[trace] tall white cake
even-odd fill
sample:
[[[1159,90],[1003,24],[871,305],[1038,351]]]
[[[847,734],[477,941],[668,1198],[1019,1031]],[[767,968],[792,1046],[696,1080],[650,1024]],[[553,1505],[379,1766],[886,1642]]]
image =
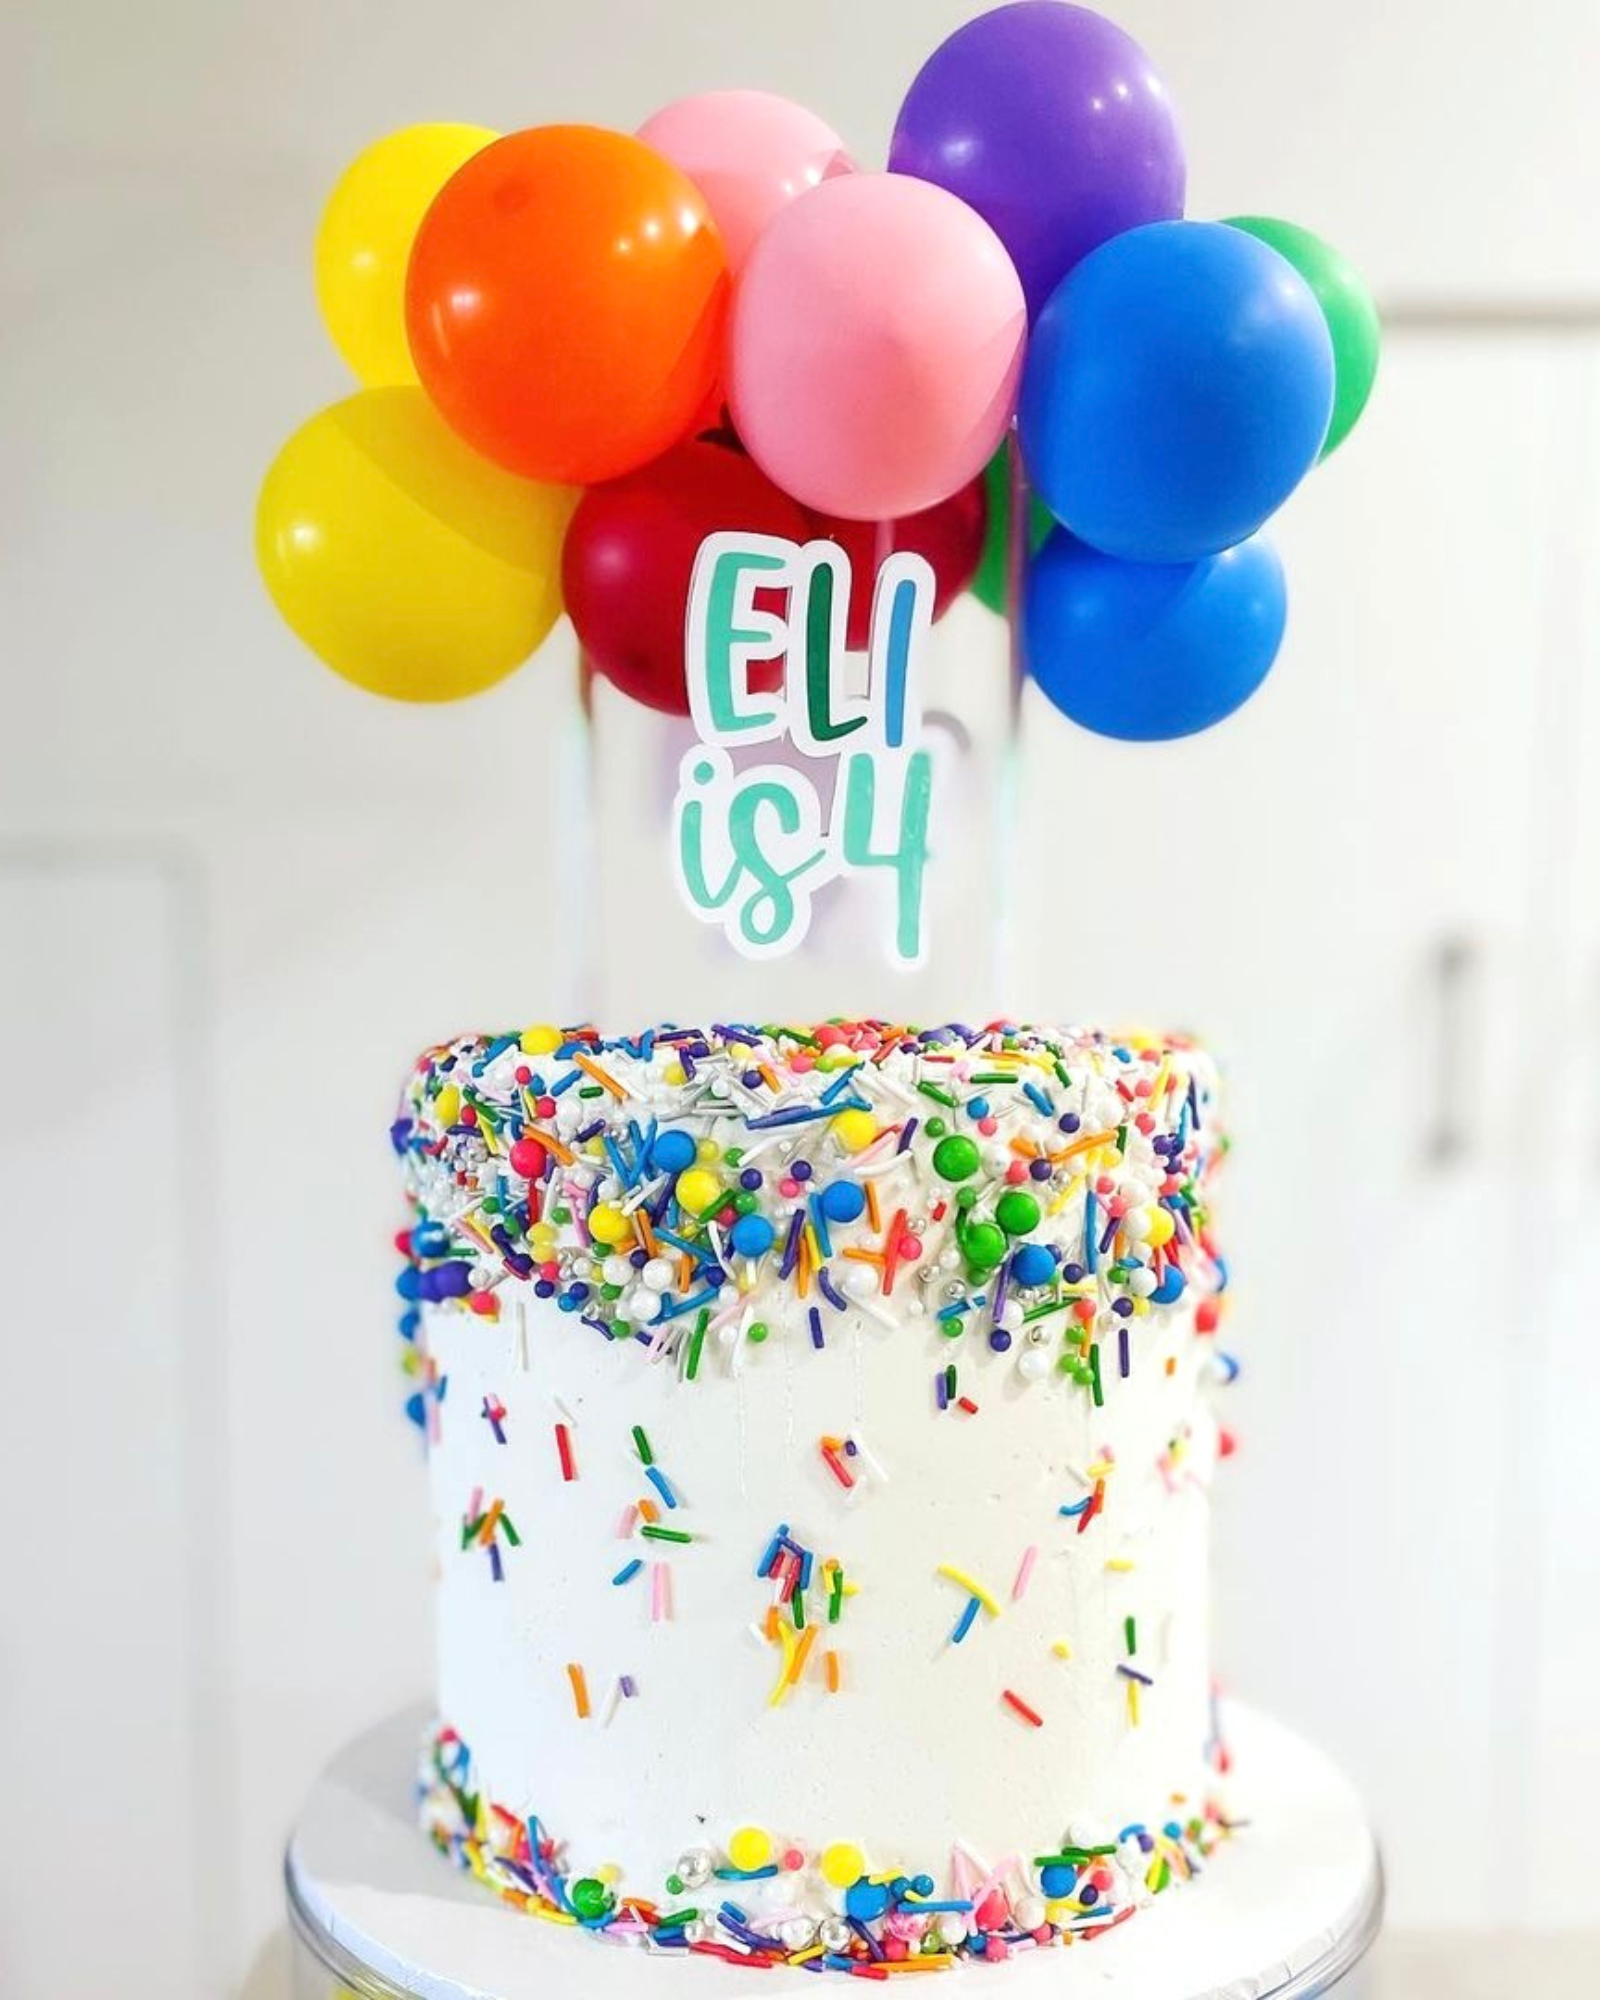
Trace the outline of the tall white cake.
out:
[[[434,1505],[440,1732],[426,1750],[423,1817],[436,1842],[535,1913],[654,1949],[878,1972],[1082,1941],[1197,1869],[1224,1829],[1207,1647],[1208,1496],[1220,1449],[1209,1391],[1233,1372],[1216,1339],[1225,1272],[1209,1231],[1210,1178],[1221,1152],[1210,1061],[1183,1040],[1003,1026],[918,1030],[875,1023],[657,1030],[629,1039],[551,1028],[446,1043],[416,1065],[393,1133],[415,1209],[401,1282]]]

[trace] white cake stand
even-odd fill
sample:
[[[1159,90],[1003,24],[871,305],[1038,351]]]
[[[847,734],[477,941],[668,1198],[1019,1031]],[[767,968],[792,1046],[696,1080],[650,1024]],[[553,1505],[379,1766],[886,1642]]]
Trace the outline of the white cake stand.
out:
[[[421,1709],[398,1716],[351,1743],[321,1778],[299,1819],[285,1861],[295,1951],[295,2000],[329,2000],[351,1994],[376,2000],[730,2000],[834,1990],[796,1971],[753,1971],[600,1944],[528,1918],[449,1865],[425,1840],[415,1824],[410,1786],[425,1716]],[[1379,1855],[1357,1795],[1330,1762],[1298,1736],[1248,1709],[1234,1706],[1226,1719],[1236,1762],[1229,1803],[1251,1826],[1213,1855],[1200,1882],[1169,1892],[1130,1922],[1083,1947],[1023,1955],[1007,1965],[966,1964],[937,1980],[932,1999],[1119,2000],[1306,2000],[1340,1987],[1340,2000],[1359,2000],[1360,1962],[1380,1927],[1383,1892]]]

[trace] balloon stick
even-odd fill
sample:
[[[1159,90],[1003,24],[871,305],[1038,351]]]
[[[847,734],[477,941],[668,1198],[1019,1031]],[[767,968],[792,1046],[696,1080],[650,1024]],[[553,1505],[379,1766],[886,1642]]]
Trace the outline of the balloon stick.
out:
[[[994,900],[992,954],[995,998],[1002,1010],[1010,1007],[1016,984],[1015,893],[1021,785],[1021,746],[1020,723],[1025,662],[1023,630],[1023,601],[1028,560],[1031,498],[1015,425],[1007,437],[1006,462],[1008,503],[1004,595],[1007,626],[1007,678],[997,758],[994,812],[998,878]]]
[[[576,661],[576,700],[570,725],[574,735],[571,760],[574,811],[568,825],[575,829],[575,865],[567,879],[592,886],[604,880],[599,785],[598,729],[595,708],[596,669],[587,652],[579,646]],[[568,933],[577,939],[576,967],[579,1001],[576,1018],[598,1020],[613,998],[604,981],[602,946],[603,919],[600,898],[590,893],[582,898]]]

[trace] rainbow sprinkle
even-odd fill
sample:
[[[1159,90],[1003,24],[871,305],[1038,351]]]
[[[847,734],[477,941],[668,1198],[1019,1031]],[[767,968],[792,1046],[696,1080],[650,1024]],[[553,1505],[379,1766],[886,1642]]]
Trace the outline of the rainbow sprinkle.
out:
[[[486,1549],[491,1576],[496,1583],[504,1581],[504,1569],[500,1543],[502,1536],[509,1547],[520,1547],[521,1539],[501,1499],[496,1499],[486,1505],[481,1491],[474,1490],[464,1514],[461,1535],[461,1547],[464,1551],[475,1545]]]
[[[957,1842],[950,1893],[939,1893],[934,1875],[893,1866],[869,1866],[860,1851],[842,1842],[809,1850],[747,1829],[730,1835],[727,1852],[701,1845],[685,1851],[663,1885],[667,1901],[627,1892],[608,1875],[579,1873],[537,1816],[514,1813],[487,1799],[461,1737],[445,1726],[429,1738],[418,1788],[424,1828],[440,1852],[530,1914],[603,1932],[612,1939],[759,1968],[790,1965],[871,1978],[896,1971],[934,1971],[1010,1957],[1021,1950],[1081,1945],[1107,1933],[1134,1915],[1138,1900],[1193,1879],[1233,1828],[1215,1801],[1157,1824],[1132,1823],[1103,1843],[1071,1846],[990,1873]],[[812,1876],[842,1893],[844,1916],[789,1916],[780,1937],[726,1893],[740,1883],[792,1884],[791,1906]],[[1006,1689],[1002,1701],[1028,1728],[1044,1727],[1044,1719],[1016,1690]],[[602,1724],[636,1691],[630,1676],[622,1675],[608,1693]],[[574,1662],[567,1670],[581,1718],[590,1713],[583,1669]],[[836,1656],[827,1654],[827,1686],[837,1686]],[[797,1643],[786,1661],[781,1687],[801,1651]]]
[[[975,1340],[1011,1357],[1025,1381],[1064,1381],[1103,1406],[1129,1371],[1148,1317],[1195,1287],[1209,1332],[1226,1275],[1211,1239],[1206,1187],[1221,1144],[1212,1126],[1210,1061],[1182,1039],[1051,1032],[1003,1023],[919,1029],[870,1020],[800,1027],[723,1024],[606,1038],[590,1027],[461,1038],[428,1051],[414,1069],[392,1131],[417,1213],[401,1238],[402,1333],[414,1341],[419,1305],[498,1315],[507,1283],[525,1284],[586,1331],[703,1381],[708,1330],[736,1311],[749,1350],[786,1336],[825,1356],[830,1326],[859,1317],[894,1327],[908,1310],[928,1314],[952,1343]],[[977,1417],[952,1355],[934,1379],[937,1408]],[[959,1265],[948,1296],[924,1297],[949,1250]],[[649,1442],[637,1428],[634,1444],[647,1471]]]
[[[938,1566],[937,1574],[957,1584],[992,1617],[1000,1616],[1000,1604],[993,1594],[963,1570],[951,1564],[942,1564]]]
[[[1041,1729],[1044,1725],[1043,1717],[1012,1689],[1007,1688],[1003,1692],[1002,1699],[1006,1705],[1032,1727]]]
[[[554,1426],[554,1431],[562,1480],[567,1483],[573,1482],[577,1476],[570,1429],[566,1423],[559,1422]]]

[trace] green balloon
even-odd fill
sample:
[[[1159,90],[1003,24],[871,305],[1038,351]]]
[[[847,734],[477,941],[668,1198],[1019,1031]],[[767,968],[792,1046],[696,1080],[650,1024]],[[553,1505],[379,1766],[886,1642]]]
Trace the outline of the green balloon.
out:
[[[1010,476],[1008,446],[1003,443],[988,463],[983,474],[987,506],[986,531],[982,552],[970,588],[985,607],[1004,617],[1007,613],[1007,550],[1010,516]],[[1038,549],[1056,524],[1037,497],[1030,497],[1029,554]]]
[[[1368,401],[1376,374],[1382,329],[1375,303],[1359,273],[1336,249],[1307,229],[1280,219],[1259,216],[1229,217],[1229,225],[1256,237],[1284,257],[1312,289],[1327,323],[1335,357],[1335,395],[1333,412],[1320,457],[1326,458],[1352,430]]]

